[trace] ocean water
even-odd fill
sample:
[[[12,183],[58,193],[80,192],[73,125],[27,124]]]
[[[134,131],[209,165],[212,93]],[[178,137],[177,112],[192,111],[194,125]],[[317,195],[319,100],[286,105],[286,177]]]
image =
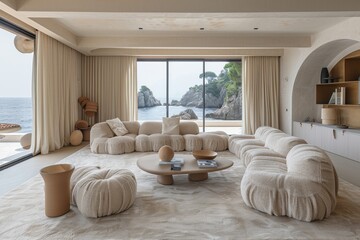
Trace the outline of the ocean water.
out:
[[[19,124],[22,128],[17,132],[27,133],[32,131],[32,102],[31,98],[0,98],[0,123],[8,123]]]
[[[138,119],[141,120],[161,120],[163,116],[164,118],[166,115],[166,106],[154,106],[156,107],[140,108],[138,110]],[[203,119],[203,109],[201,108],[190,107],[176,106],[170,106],[169,109],[169,117],[173,116],[174,115],[178,115],[180,112],[190,108],[191,109],[193,110],[198,117],[198,119]],[[205,114],[214,112],[217,108],[205,108]],[[208,119],[210,118],[205,118]]]
[[[22,128],[17,132],[24,133],[31,132],[32,128],[32,105],[31,98],[0,98],[0,123],[10,123],[19,124]],[[142,108],[138,109],[138,120],[160,120],[166,116],[166,106],[156,106],[154,107],[146,108]],[[193,110],[198,117],[198,119],[202,119],[203,110],[200,108],[191,107],[173,106],[169,106],[169,116],[175,115],[180,113],[180,112],[190,108]],[[214,112],[217,108],[205,108],[205,114]]]

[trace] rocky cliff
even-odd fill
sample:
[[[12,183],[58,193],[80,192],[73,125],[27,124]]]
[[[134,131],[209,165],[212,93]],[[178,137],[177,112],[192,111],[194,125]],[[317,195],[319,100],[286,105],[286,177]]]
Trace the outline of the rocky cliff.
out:
[[[183,95],[180,101],[180,105],[186,107],[195,107],[202,108],[203,106],[203,98],[202,91],[201,87],[193,87],[188,90],[185,95]],[[205,107],[208,108],[218,108],[222,106],[223,105],[223,101],[226,94],[226,89],[222,88],[220,92],[219,96],[214,96],[214,95],[210,93],[206,93],[205,96]]]
[[[161,105],[161,102],[153,96],[153,94],[151,90],[145,86],[141,86],[141,88],[139,92],[138,93],[138,108],[152,107]]]
[[[212,113],[206,114],[206,117],[210,118],[226,120],[237,120],[242,119],[242,90],[240,87],[239,90],[237,94],[229,97],[228,98],[219,109]]]

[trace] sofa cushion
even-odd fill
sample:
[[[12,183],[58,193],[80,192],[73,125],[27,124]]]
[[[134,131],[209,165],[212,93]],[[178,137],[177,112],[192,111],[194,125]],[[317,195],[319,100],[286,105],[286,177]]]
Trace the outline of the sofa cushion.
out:
[[[294,146],[289,153],[286,159],[287,159],[288,172],[294,174],[300,175],[312,181],[320,183],[331,194],[333,205],[335,205],[336,186],[338,179],[336,172],[334,170],[333,165],[330,159],[323,150],[315,146],[305,144]]]
[[[128,133],[128,131],[125,126],[121,121],[119,118],[113,118],[115,119],[106,120],[106,122],[114,133],[118,136],[122,136]]]
[[[243,139],[237,139],[230,142],[229,140],[229,151],[233,153],[238,157],[241,158],[241,154],[240,156],[241,151],[244,147],[249,145],[264,146],[264,142],[263,141],[259,139],[254,139],[247,138]]]
[[[281,138],[288,137],[289,135],[282,132],[271,132],[267,137],[264,146],[272,150],[274,150],[276,147],[276,145]]]
[[[140,123],[137,121],[123,121],[123,123],[128,131],[128,134],[132,134],[137,135],[139,134]]]
[[[135,147],[136,151],[146,152],[147,151],[152,151],[157,152],[162,146],[167,145],[171,146],[174,151],[184,151],[185,147],[185,141],[183,136],[179,135],[170,135],[157,133],[157,134],[146,135],[142,134],[137,136],[135,142]]]
[[[243,148],[244,149],[241,153],[241,158],[243,161],[245,166],[248,166],[250,163],[256,157],[264,157],[262,158],[269,157],[278,157],[282,158],[286,157],[282,155],[277,152],[274,151],[265,147],[258,146],[254,145],[249,145]]]
[[[287,137],[280,138],[276,143],[273,149],[275,151],[279,153],[284,156],[287,156],[288,152],[295,146],[301,144],[306,144],[306,141],[300,138],[292,136],[285,136]]]
[[[190,151],[201,150],[203,145],[202,139],[199,135],[189,134],[185,134],[187,135],[183,135],[185,142],[185,149],[186,151]]]
[[[108,153],[107,146],[107,142],[109,138],[99,137],[101,138],[95,138],[90,146],[91,146],[91,152],[99,154],[104,154]]]
[[[114,136],[115,135],[114,133],[106,122],[102,122],[94,124],[90,131],[90,144],[91,146],[95,138],[110,138]]]
[[[274,133],[282,133],[282,131],[278,129],[271,127],[266,126],[262,126],[262,127],[257,128],[254,135],[256,139],[260,139],[261,140],[265,143],[266,140],[269,135],[269,134]]]
[[[249,163],[241,182],[241,194],[246,205],[266,213],[278,216],[288,216],[299,220],[306,221],[320,220],[329,216],[334,209],[336,204],[335,183],[335,174],[330,160],[326,154],[320,149],[314,146],[302,144],[293,147],[287,155],[286,162],[280,158],[256,157]]]
[[[134,152],[135,148],[135,138],[131,135],[129,136],[119,136],[111,138],[108,139],[106,145],[107,143],[107,150],[109,154],[114,154],[112,155],[127,153]]]
[[[180,131],[179,126],[180,120],[181,119],[177,117],[175,118],[169,118],[163,117],[162,120],[162,134],[175,135],[179,135]]]
[[[193,134],[198,134],[199,132],[199,127],[197,123],[193,121],[180,121],[179,130],[180,128],[180,135]]]
[[[214,151],[223,151],[227,149],[228,147],[228,136],[225,132],[225,135],[224,132],[204,132],[206,133],[201,133],[198,135],[202,138],[203,148],[204,149],[206,149]]]
[[[143,134],[145,135],[149,135],[157,133],[161,133],[162,131],[162,124],[161,122],[149,121],[144,121],[140,126],[139,131],[139,135]]]
[[[141,135],[136,136],[135,145],[135,150],[138,152],[145,152],[152,151],[152,148],[150,142],[149,136],[144,134],[139,134]]]

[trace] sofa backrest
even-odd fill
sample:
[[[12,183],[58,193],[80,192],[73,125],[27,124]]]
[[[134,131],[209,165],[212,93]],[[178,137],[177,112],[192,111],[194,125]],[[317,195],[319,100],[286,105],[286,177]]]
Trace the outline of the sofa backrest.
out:
[[[278,129],[271,127],[267,126],[263,126],[258,128],[257,128],[254,135],[256,139],[260,139],[261,140],[265,143],[266,139],[269,135],[271,133],[282,133],[282,131]]]
[[[90,144],[92,144],[94,138],[110,138],[115,136],[115,134],[114,133],[106,122],[99,122],[101,123],[97,123],[92,126],[90,134]],[[122,121],[128,131],[129,131],[128,134],[133,134],[137,135],[139,131],[140,126],[139,122],[135,121]]]
[[[109,138],[113,137],[115,135],[114,133],[106,122],[101,122],[93,125],[90,132],[90,144],[92,144],[93,140],[97,138],[103,138],[101,137]]]
[[[321,184],[330,193],[333,198],[334,202],[337,189],[338,178],[331,161],[327,154],[322,150],[315,146],[307,144],[301,144],[296,146],[291,149],[286,158],[287,164],[287,172],[296,175],[309,179],[314,182]]]
[[[149,135],[158,133],[162,133],[162,122],[148,121],[144,121],[140,126],[138,135],[142,134]],[[198,134],[199,132],[199,128],[196,122],[190,121],[180,121],[179,129],[180,135],[191,134]]]
[[[193,134],[198,134],[199,132],[199,127],[197,123],[193,121],[180,121],[180,135]]]
[[[137,121],[122,121],[128,131],[128,134],[133,134],[138,135],[140,126],[140,123]]]
[[[157,133],[161,133],[162,131],[162,122],[148,121],[144,121],[146,122],[141,123],[139,131],[139,135],[142,134],[149,135]]]
[[[291,136],[282,132],[271,132],[268,136],[265,142],[265,147],[266,147],[280,154],[285,157],[286,157],[289,151],[295,146],[301,144],[306,144],[306,141],[302,139],[297,137]]]

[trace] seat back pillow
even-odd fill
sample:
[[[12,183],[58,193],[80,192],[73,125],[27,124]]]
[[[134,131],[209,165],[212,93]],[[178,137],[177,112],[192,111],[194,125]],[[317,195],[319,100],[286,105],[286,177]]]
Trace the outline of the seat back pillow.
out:
[[[177,118],[169,118],[163,117],[162,126],[162,134],[173,135],[179,135],[180,133],[180,126],[179,128],[180,122],[180,118],[176,117]]]
[[[128,131],[125,126],[121,121],[119,118],[113,118],[115,119],[106,120],[106,122],[114,133],[118,136],[122,136],[128,133]]]

